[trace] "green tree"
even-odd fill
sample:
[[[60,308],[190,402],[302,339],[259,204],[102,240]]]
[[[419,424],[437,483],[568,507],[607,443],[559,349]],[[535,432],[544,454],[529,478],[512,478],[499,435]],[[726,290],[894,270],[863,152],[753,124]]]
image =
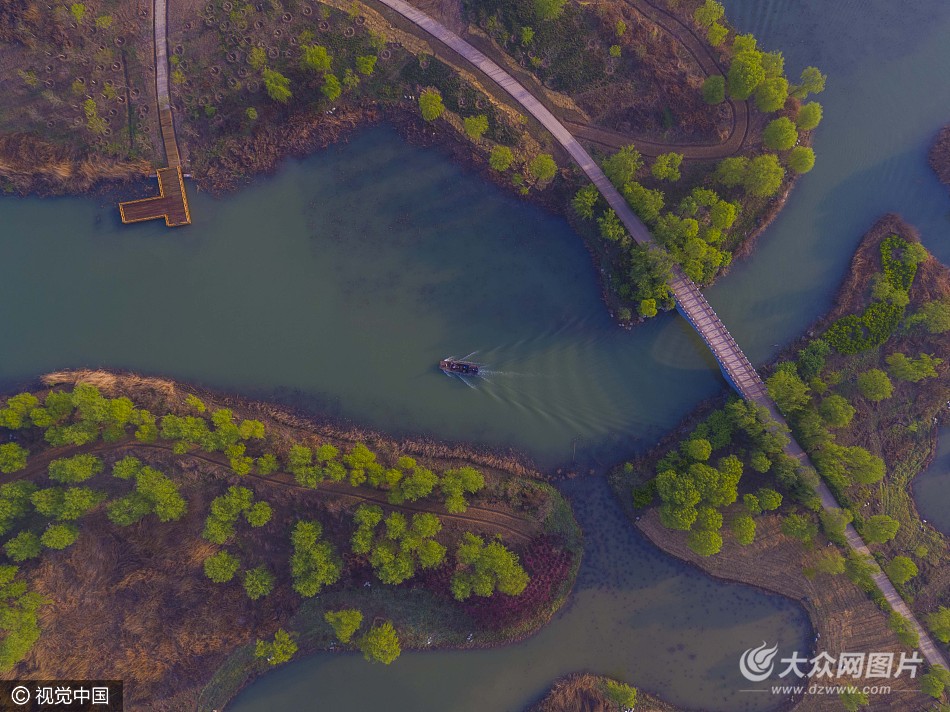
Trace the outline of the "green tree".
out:
[[[572,200],[572,206],[577,214],[584,219],[592,219],[594,214],[594,210],[599,201],[600,194],[596,187],[592,184],[588,184],[579,189]]]
[[[420,94],[418,100],[423,119],[427,121],[432,121],[440,117],[445,109],[441,95],[436,89],[425,89]]]
[[[356,59],[356,66],[359,73],[365,76],[372,75],[377,62],[377,55],[367,55],[365,56],[358,56]]]
[[[81,24],[86,14],[87,8],[83,3],[74,3],[70,5],[70,12],[73,16],[77,24]]]
[[[513,596],[520,594],[528,584],[529,577],[520,564],[517,556],[497,540],[486,544],[482,538],[466,531],[456,551],[456,558],[461,568],[453,577],[451,586],[454,597],[458,600],[465,600],[472,595],[487,597],[496,591]]]
[[[776,510],[781,506],[783,499],[781,494],[774,490],[769,488],[760,488],[757,493],[756,497],[760,506],[763,511],[772,511]]]
[[[723,542],[721,535],[716,531],[712,531],[700,529],[694,529],[689,532],[687,540],[689,547],[697,554],[707,557],[719,553],[721,550]]]
[[[719,74],[709,75],[704,82],[702,90],[703,100],[710,105],[716,105],[722,103],[725,99],[725,77]]]
[[[41,552],[41,544],[40,537],[34,533],[29,531],[22,531],[4,544],[4,550],[7,556],[13,561],[19,563],[37,557]]]
[[[904,645],[910,648],[917,648],[919,645],[919,636],[911,621],[901,615],[897,611],[892,611],[889,616],[888,625],[895,633],[899,641]]]
[[[703,27],[709,27],[723,17],[725,12],[722,4],[714,0],[705,0],[704,4],[697,8],[694,12],[694,18],[699,25]]]
[[[514,155],[512,151],[509,147],[501,145],[497,145],[492,148],[489,157],[489,164],[492,169],[501,172],[505,171],[510,167],[514,160]]]
[[[478,141],[489,128],[488,119],[486,115],[478,115],[464,118],[464,128],[467,135],[474,141]]]
[[[742,184],[746,179],[750,165],[750,159],[744,156],[737,156],[724,159],[718,164],[715,176],[719,182],[729,187],[733,187]]]
[[[819,518],[826,535],[830,541],[843,546],[847,544],[845,533],[847,527],[853,520],[853,516],[849,510],[837,508],[823,509],[819,514]]]
[[[819,124],[822,118],[823,112],[822,105],[817,102],[809,102],[801,107],[796,118],[796,125],[799,130],[808,131],[815,129]]]
[[[651,172],[654,177],[660,180],[667,180],[673,182],[678,181],[681,176],[679,169],[683,159],[683,155],[675,152],[662,154],[656,158],[651,168]]]
[[[811,147],[803,146],[797,146],[792,148],[788,156],[787,162],[790,169],[799,174],[803,174],[809,172],[814,167],[815,161],[815,155],[814,151]]]
[[[841,574],[845,572],[846,562],[845,558],[837,548],[832,548],[828,547],[822,549],[818,554],[815,563],[815,568],[816,572],[832,576]]]
[[[387,665],[395,661],[401,653],[401,649],[398,637],[394,627],[389,620],[372,627],[359,641],[359,648],[363,652],[365,659],[371,662],[380,662]]]
[[[807,545],[818,534],[818,527],[810,516],[799,514],[789,514],[783,521],[781,526],[782,532],[788,536],[798,539]]]
[[[763,132],[763,142],[766,147],[775,150],[787,150],[794,146],[798,139],[798,134],[794,124],[789,118],[784,116],[770,122]]]
[[[707,439],[699,438],[692,438],[684,441],[681,446],[681,451],[684,456],[692,460],[705,462],[709,459],[712,453],[712,447],[710,443]]]
[[[734,56],[727,75],[727,82],[729,94],[735,99],[744,100],[749,98],[766,77],[761,58],[761,53],[754,51],[740,51]]]
[[[345,644],[349,643],[353,636],[362,624],[363,616],[359,610],[353,609],[347,609],[338,611],[328,611],[324,614],[324,618],[327,623],[331,625],[338,640]]]
[[[945,688],[945,684],[939,675],[929,672],[921,676],[920,683],[920,690],[924,693],[937,700],[941,699]]]
[[[805,409],[811,402],[808,386],[801,380],[797,374],[788,370],[779,370],[767,379],[766,383],[769,394],[776,403],[781,412],[786,415]]]
[[[440,481],[439,487],[444,498],[447,511],[453,514],[459,514],[465,512],[468,506],[465,495],[474,494],[481,490],[485,484],[484,476],[476,469],[469,467],[462,467],[448,470],[444,473]]]
[[[743,545],[749,545],[753,543],[755,538],[756,528],[755,522],[751,516],[747,514],[741,514],[732,519],[731,528],[738,542]]]
[[[622,51],[620,45],[615,44],[610,46],[608,52],[610,57],[617,58],[621,57]]]
[[[655,223],[658,219],[666,201],[663,192],[659,190],[649,190],[636,181],[628,182],[623,188],[622,192],[629,205],[640,218],[648,223]]]
[[[274,584],[274,575],[264,566],[259,566],[245,572],[243,584],[247,596],[252,600],[257,600],[268,595],[272,592]]]
[[[8,474],[22,470],[26,467],[29,451],[15,443],[8,443],[0,444],[0,473]]]
[[[821,403],[819,407],[819,413],[828,426],[834,428],[840,428],[847,427],[851,422],[857,410],[841,395],[834,394],[826,397]]]
[[[625,683],[609,679],[604,682],[605,694],[622,710],[632,710],[636,707],[637,701],[637,689]]]
[[[885,565],[884,569],[890,579],[896,584],[901,585],[918,575],[918,569],[915,563],[909,557],[898,555],[893,558]]]
[[[950,330],[950,301],[942,301],[936,300],[925,303],[921,308],[911,319],[911,323],[916,324],[922,324],[929,333],[934,334],[944,333]]]
[[[942,605],[937,611],[926,616],[926,622],[936,637],[943,643],[950,643],[950,608]]]
[[[557,165],[551,155],[542,153],[535,157],[530,163],[528,167],[530,173],[538,182],[547,182],[554,178],[557,173]]]
[[[649,298],[641,300],[638,305],[638,314],[645,318],[651,318],[657,316],[658,312],[656,299]]]
[[[326,47],[313,44],[302,46],[301,65],[304,68],[316,72],[328,72],[331,68],[331,57]]]
[[[226,583],[232,580],[236,574],[240,565],[239,561],[237,557],[225,551],[219,551],[205,559],[204,564],[204,571],[206,576],[212,581],[216,583]]]
[[[627,235],[625,227],[612,209],[607,209],[597,220],[601,236],[606,240],[610,242],[623,242]]]
[[[78,537],[79,531],[75,525],[67,524],[52,524],[43,533],[40,538],[42,545],[47,548],[57,550],[62,550],[72,545]]]
[[[557,19],[562,14],[566,0],[533,0],[534,15],[538,20],[545,21]]]
[[[867,693],[861,691],[856,688],[849,688],[839,693],[839,698],[846,712],[857,712],[857,710],[869,704],[869,698]]]
[[[746,191],[756,196],[767,197],[774,195],[781,186],[784,176],[784,170],[774,154],[765,154],[755,157],[750,161],[748,170],[743,179],[743,185]]]
[[[636,174],[643,166],[643,160],[641,155],[632,144],[624,146],[615,153],[603,161],[603,170],[607,177],[616,187],[620,188],[634,180]]]
[[[794,87],[793,96],[803,101],[809,94],[816,94],[824,91],[826,80],[826,76],[819,71],[816,67],[810,66],[804,69],[801,74],[800,84]]]
[[[876,402],[889,398],[893,393],[893,386],[887,374],[879,369],[871,369],[866,372],[859,375],[857,381],[858,388],[862,396],[868,400]]]
[[[707,35],[707,39],[711,46],[718,47],[722,45],[726,39],[730,31],[723,25],[719,23],[714,23],[708,28]]]
[[[895,378],[916,383],[927,378],[933,378],[938,376],[936,367],[943,363],[942,359],[936,358],[922,352],[917,359],[908,358],[905,354],[897,352],[889,355],[886,360],[889,370]]]
[[[63,491],[62,502],[56,518],[65,521],[70,521],[78,519],[96,506],[107,497],[105,493],[96,491],[85,487],[70,487]]]
[[[103,468],[102,460],[90,454],[82,454],[68,458],[64,458],[51,461],[49,465],[49,476],[51,480],[62,483],[76,483],[84,481],[101,472]]]
[[[260,71],[266,66],[267,60],[266,52],[263,47],[253,47],[248,54],[248,62],[254,69]]]
[[[327,73],[324,77],[324,82],[321,88],[321,91],[328,100],[332,102],[337,100],[342,93],[342,86],[340,80],[335,74]]]
[[[787,80],[781,76],[766,79],[755,89],[755,99],[756,105],[760,111],[767,112],[776,112],[784,107],[789,95],[789,85]]]
[[[323,588],[337,582],[342,572],[342,560],[329,542],[320,540],[323,531],[320,523],[315,521],[298,521],[294,527],[291,536],[293,551],[291,558],[291,571],[294,589],[302,596],[311,597],[320,592]]]
[[[292,93],[289,88],[290,84],[290,80],[278,71],[267,68],[263,68],[263,75],[265,88],[270,98],[279,103],[287,103],[292,97]]]
[[[255,657],[265,659],[272,667],[281,664],[290,660],[297,651],[298,647],[292,636],[282,629],[278,629],[274,636],[273,641],[256,640]]]
[[[265,525],[271,520],[272,514],[272,508],[267,502],[259,501],[250,506],[244,513],[246,520],[250,526],[257,528]]]
[[[898,531],[900,524],[897,520],[885,514],[880,514],[872,516],[865,520],[861,529],[862,536],[867,543],[882,544],[893,539]]]

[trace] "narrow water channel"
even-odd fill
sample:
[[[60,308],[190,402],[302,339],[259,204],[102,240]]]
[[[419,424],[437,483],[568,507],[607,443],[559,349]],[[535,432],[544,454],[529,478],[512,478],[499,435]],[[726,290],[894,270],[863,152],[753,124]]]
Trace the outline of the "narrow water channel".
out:
[[[932,461],[928,467],[913,480],[912,485],[914,499],[921,517],[942,533],[950,536],[950,427],[944,427],[938,433],[937,447]]]

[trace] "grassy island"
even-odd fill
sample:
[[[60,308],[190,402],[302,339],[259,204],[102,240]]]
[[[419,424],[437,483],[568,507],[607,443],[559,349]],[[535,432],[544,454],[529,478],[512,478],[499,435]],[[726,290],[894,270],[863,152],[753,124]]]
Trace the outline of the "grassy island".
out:
[[[752,583],[802,600],[822,638],[844,650],[863,646],[916,647],[917,636],[889,606],[869,577],[868,562],[843,544],[844,526],[853,523],[892,582],[939,642],[950,643],[950,587],[946,574],[947,537],[920,519],[909,490],[914,476],[923,470],[933,454],[935,436],[950,397],[948,365],[940,355],[950,354],[950,272],[925,251],[913,230],[894,215],[878,222],[860,244],[832,310],[776,360],[765,383],[817,468],[817,473],[781,453],[785,435],[767,427],[769,415],[730,397],[703,405],[649,454],[618,467],[612,478],[617,491],[646,534],[661,547],[721,577]],[[824,512],[813,490],[819,476],[829,484],[842,508]],[[930,698],[944,699],[944,673],[936,668],[920,685]],[[923,695],[902,697],[902,709],[926,709],[934,701]],[[842,621],[861,618],[860,627]]]
[[[250,679],[302,651],[359,650],[368,660],[390,665],[403,650],[440,647],[480,647],[507,643],[537,631],[567,598],[581,559],[580,533],[566,500],[519,462],[430,443],[392,442],[372,434],[318,425],[275,407],[216,395],[164,380],[101,372],[66,372],[45,376],[41,387],[10,396],[0,410],[0,499],[2,503],[4,616],[0,661],[5,674],[55,679],[67,673],[91,679],[114,676],[126,680],[126,703],[162,700],[167,709],[220,708]]]

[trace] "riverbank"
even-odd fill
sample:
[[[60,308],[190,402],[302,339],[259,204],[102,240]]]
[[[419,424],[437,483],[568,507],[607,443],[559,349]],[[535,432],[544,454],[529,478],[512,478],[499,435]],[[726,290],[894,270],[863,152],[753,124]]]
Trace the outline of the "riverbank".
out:
[[[44,400],[50,386],[62,393],[80,383],[96,386],[99,396],[84,392],[85,403],[134,403],[133,419],[150,422],[141,412],[176,413],[194,428],[207,412],[214,412],[213,432],[226,433],[224,413],[239,419],[241,432],[260,432],[224,454],[207,445],[182,449],[166,439],[168,423],[161,421],[161,437],[144,437],[141,424],[136,437],[120,436],[116,430],[105,440],[49,449],[35,428],[15,429],[13,443],[30,451],[24,468],[14,468],[17,486],[42,487],[49,462],[82,455],[108,466],[130,456],[165,476],[183,499],[183,510],[169,521],[118,522],[117,503],[126,485],[116,477],[87,479],[95,494],[77,520],[79,537],[64,550],[26,558],[19,567],[30,589],[47,599],[39,613],[40,637],[15,673],[40,677],[61,677],[64,669],[89,678],[118,675],[126,681],[126,702],[152,709],[221,708],[242,686],[271,667],[254,655],[255,640],[270,639],[280,627],[291,632],[302,652],[349,648],[335,641],[323,613],[341,608],[359,608],[368,623],[392,620],[404,649],[502,645],[529,635],[542,626],[567,599],[580,563],[581,537],[567,501],[520,462],[428,442],[396,442],[372,433],[318,424],[277,406],[218,394],[162,379],[99,371],[48,374],[36,394]],[[498,535],[517,554],[529,578],[522,595],[475,596],[459,604],[449,591],[455,565],[444,564],[420,572],[403,586],[382,586],[367,557],[350,552],[351,514],[362,503],[412,517],[431,511],[442,521],[436,540],[451,552],[467,531],[488,538]],[[448,510],[432,494],[394,502],[386,486],[357,483],[376,469],[375,461],[392,468],[421,467],[438,474],[478,464],[485,482],[464,511]],[[291,556],[285,534],[299,518],[319,520],[327,543],[340,552],[338,580],[314,599],[293,592],[300,582],[280,562]],[[234,524],[222,548],[208,533],[210,500],[221,495],[245,487],[254,501],[267,503],[268,519],[261,525]],[[351,454],[365,448],[361,466],[347,454],[343,459],[350,482],[333,477],[312,483],[309,469],[286,473],[288,451],[301,443],[334,447]],[[208,559],[223,552],[266,570],[272,583],[263,598],[252,598],[237,582],[213,584],[206,576]],[[39,519],[39,509],[13,528],[29,532]],[[74,427],[89,428],[89,407]],[[277,469],[260,459],[276,456]]]
[[[525,712],[623,712],[628,709],[634,709],[638,712],[679,712],[681,709],[612,678],[588,673],[577,673],[557,680],[543,699],[526,709]]]
[[[887,467],[881,487],[836,484],[839,499],[861,531],[874,515],[885,515],[900,525],[896,535],[872,548],[882,565],[896,557],[912,557],[919,575],[900,584],[901,594],[924,621],[946,601],[946,538],[921,520],[908,493],[910,483],[932,457],[934,435],[950,391],[946,367],[939,362],[933,376],[917,383],[897,379],[892,361],[883,362],[885,354],[902,353],[908,356],[948,353],[948,332],[933,334],[918,324],[924,305],[943,302],[950,298],[950,271],[929,256],[911,272],[905,323],[884,343],[862,349],[857,355],[825,351],[804,389],[829,395],[829,384],[836,384],[852,409],[847,429],[839,421],[835,434],[840,445],[865,447]],[[659,461],[692,437],[713,437],[714,427],[708,419],[726,404],[724,396],[701,405],[649,453],[617,470],[612,478],[615,489],[639,528],[659,547],[717,577],[739,581],[798,599],[808,611],[823,649],[848,650],[906,649],[909,638],[898,641],[893,622],[866,594],[844,576],[845,566],[825,566],[826,557],[809,539],[804,548],[783,523],[783,515],[753,511],[752,539],[740,543],[738,535],[724,532],[721,552],[702,556],[684,534],[663,525],[658,508],[634,509],[634,500],[648,501],[655,496],[642,486],[659,470]],[[915,231],[894,214],[880,219],[860,242],[831,310],[806,330],[807,335],[789,345],[764,372],[778,372],[797,359],[801,370],[805,353],[816,352],[815,341],[840,320],[863,312],[871,300],[872,286],[881,280],[882,244],[896,236],[909,246],[919,242]],[[894,395],[875,401],[859,395],[856,386],[858,374],[878,364],[892,373]],[[781,489],[786,501],[781,512],[794,511],[793,493],[775,484],[775,476],[749,475],[757,485]],[[747,492],[727,516],[734,528],[750,505]],[[902,697],[902,709],[924,708],[929,704],[925,696]],[[806,434],[807,447],[820,468],[827,467],[820,452]],[[871,700],[871,709],[891,709],[888,699]],[[807,710],[817,702],[807,697],[801,702]],[[698,427],[706,427],[707,436],[694,435]],[[768,380],[771,389],[778,389],[778,381]],[[821,574],[825,568],[836,571],[836,575]],[[832,452],[834,438],[823,447]],[[834,532],[825,525],[829,539],[834,539]],[[813,541],[830,543],[821,537]]]

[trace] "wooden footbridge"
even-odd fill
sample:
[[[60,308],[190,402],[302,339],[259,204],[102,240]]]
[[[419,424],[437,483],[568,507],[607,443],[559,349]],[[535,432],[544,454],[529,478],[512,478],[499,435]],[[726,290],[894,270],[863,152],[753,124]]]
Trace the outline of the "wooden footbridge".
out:
[[[168,167],[157,170],[159,196],[119,203],[120,215],[123,223],[131,223],[163,218],[167,226],[174,227],[191,224],[190,211],[183,179],[180,156],[175,132],[168,85],[167,34],[167,0],[154,0],[154,45],[156,76],[156,87],[161,133]]]
[[[623,197],[572,133],[534,96],[514,78],[473,46],[434,19],[402,0],[372,0],[399,14],[464,58],[488,78],[502,88],[549,131],[595,185],[636,242],[647,247],[656,244],[646,226],[636,215]],[[755,369],[695,284],[676,267],[670,285],[679,311],[699,334],[716,359],[727,381],[744,399],[755,402],[766,408],[781,427],[788,427]],[[892,608],[910,621],[920,637],[919,648],[928,662],[950,668],[947,659],[901,597],[879,566],[873,578]],[[862,554],[869,554],[867,547],[852,525],[846,528],[846,537],[851,547]],[[784,451],[806,466],[812,466],[807,455],[793,438]],[[817,489],[825,509],[837,509],[838,503],[823,480]]]

